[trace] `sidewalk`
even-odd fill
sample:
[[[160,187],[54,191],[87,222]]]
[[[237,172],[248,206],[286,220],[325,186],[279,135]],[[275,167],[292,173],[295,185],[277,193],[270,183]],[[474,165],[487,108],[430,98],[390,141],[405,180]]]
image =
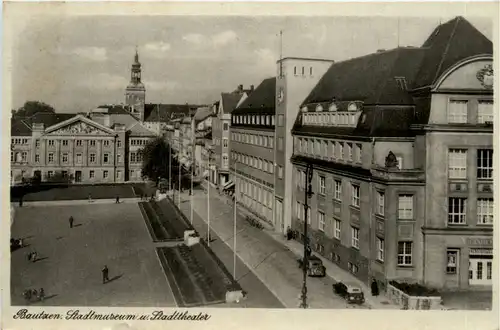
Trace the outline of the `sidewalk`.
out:
[[[280,301],[287,308],[298,308],[302,284],[303,274],[297,263],[297,257],[289,248],[262,231],[249,225],[242,214],[238,213],[237,218],[237,235],[236,254],[245,264],[269,289]],[[308,278],[307,282],[308,292],[308,303],[311,308],[343,309],[350,308],[369,308],[367,304],[360,306],[347,304],[345,300],[334,294],[332,288],[333,281],[329,276],[322,278]],[[234,209],[223,201],[223,197],[216,193],[210,196],[210,227],[229,248],[233,249],[234,226],[233,215]],[[207,195],[204,191],[196,190],[193,196],[193,211],[207,222]],[[182,195],[181,210],[189,219],[190,209],[190,197],[187,192]]]
[[[358,284],[365,294],[365,300],[373,309],[399,309],[399,307],[389,302],[389,300],[384,295],[374,296],[371,295],[371,289],[363,282],[348,272],[329,260],[316,253],[315,253],[322,261],[326,269],[327,276],[331,277],[336,282],[349,282]],[[288,240],[281,234],[272,230],[266,229],[263,231],[276,241],[285,246],[299,258],[303,256],[303,250],[304,248],[302,244],[294,240]],[[226,204],[226,207],[233,209],[228,202],[229,198],[223,195],[215,194],[213,195]],[[252,214],[242,207],[238,207],[238,213],[246,216]]]
[[[111,199],[92,199],[90,202],[88,199],[74,200],[65,200],[43,201],[24,201],[22,207],[35,207],[46,206],[69,205],[73,205],[96,204],[111,204],[116,202],[115,198]],[[142,200],[139,198],[120,198],[120,203],[136,203]],[[11,203],[11,206],[19,207],[19,203]]]

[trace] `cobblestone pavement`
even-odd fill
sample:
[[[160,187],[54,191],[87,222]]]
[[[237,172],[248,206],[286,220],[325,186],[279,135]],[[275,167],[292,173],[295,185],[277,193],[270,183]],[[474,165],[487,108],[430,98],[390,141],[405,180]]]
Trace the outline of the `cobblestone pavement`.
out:
[[[291,251],[261,230],[248,226],[242,215],[237,214],[237,244],[236,248],[237,254],[240,258],[280,301],[287,308],[298,308],[300,294],[302,286],[302,271],[298,268],[296,255]],[[322,278],[308,278],[307,282],[308,290],[308,303],[310,308],[368,308],[368,306],[349,305],[341,298],[333,294],[332,289],[333,280],[329,276]],[[234,229],[233,214],[233,209],[216,196],[210,197],[210,229],[231,249],[233,245],[233,233]],[[203,190],[195,190],[193,197],[193,211],[207,222],[207,196]],[[181,196],[182,201],[180,207],[187,217],[190,218],[190,197],[187,192]]]
[[[101,204],[18,208],[11,229],[13,238],[23,238],[28,246],[13,252],[11,256],[11,305],[26,305],[21,293],[26,289],[38,289],[43,286],[47,299],[42,302],[34,302],[33,306],[114,306],[145,307],[172,307],[176,305],[168,283],[155,252],[154,246],[136,203],[124,203],[120,204]],[[110,282],[103,285],[101,270],[104,265],[108,265]],[[27,254],[31,251],[36,251],[40,260],[34,263],[27,261]],[[70,230],[68,220],[71,215],[75,220],[74,227]]]

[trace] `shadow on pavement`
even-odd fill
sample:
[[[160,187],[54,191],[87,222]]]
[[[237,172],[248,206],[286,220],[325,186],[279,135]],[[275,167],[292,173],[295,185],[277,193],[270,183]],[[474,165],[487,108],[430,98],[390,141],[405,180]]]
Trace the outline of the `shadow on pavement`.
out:
[[[41,257],[43,258],[39,258],[34,261],[36,263],[40,261],[42,261],[46,259],[48,259],[48,257]]]
[[[112,282],[121,278],[122,276],[123,278],[123,274],[115,276],[108,280],[105,284]]]

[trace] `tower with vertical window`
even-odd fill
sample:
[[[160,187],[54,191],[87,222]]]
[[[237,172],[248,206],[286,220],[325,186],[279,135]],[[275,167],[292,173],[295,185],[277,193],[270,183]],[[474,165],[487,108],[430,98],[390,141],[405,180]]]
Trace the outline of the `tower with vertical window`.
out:
[[[136,115],[142,121],[144,120],[145,98],[145,94],[146,92],[144,84],[141,81],[141,64],[139,61],[139,57],[137,49],[131,69],[131,77],[130,82],[126,88],[125,95],[125,103],[129,108],[130,112]]]

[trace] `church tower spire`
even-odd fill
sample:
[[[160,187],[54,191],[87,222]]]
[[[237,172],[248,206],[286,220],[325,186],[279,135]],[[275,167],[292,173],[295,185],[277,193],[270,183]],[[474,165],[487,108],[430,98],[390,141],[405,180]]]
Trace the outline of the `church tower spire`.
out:
[[[125,102],[129,108],[131,112],[139,117],[142,122],[144,119],[145,95],[145,87],[141,80],[141,64],[139,61],[139,56],[137,46],[136,49],[134,59],[131,68],[131,77],[130,82],[126,89],[125,94]]]

